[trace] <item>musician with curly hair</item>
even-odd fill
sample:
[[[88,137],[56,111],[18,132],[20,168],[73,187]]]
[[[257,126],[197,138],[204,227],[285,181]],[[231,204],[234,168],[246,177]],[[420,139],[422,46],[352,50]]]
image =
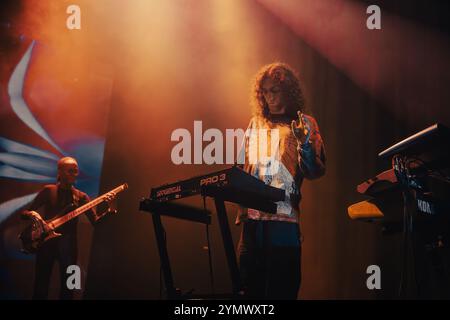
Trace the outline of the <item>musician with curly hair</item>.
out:
[[[285,190],[285,200],[277,203],[277,210],[275,214],[263,212],[249,208],[240,208],[236,223],[243,224],[242,231],[238,247],[239,257],[239,264],[243,287],[243,293],[246,298],[268,299],[296,299],[301,281],[301,236],[299,222],[299,206],[301,198],[300,188],[304,179],[317,179],[325,174],[325,152],[317,121],[306,111],[304,95],[297,75],[291,67],[283,63],[274,63],[265,66],[257,73],[252,90],[253,115],[247,132],[262,129],[272,132],[276,131],[278,136],[273,154],[269,154],[268,161],[250,161],[249,156],[259,144],[252,143],[247,134],[245,144],[245,158],[243,169],[247,172],[263,181],[268,185]]]

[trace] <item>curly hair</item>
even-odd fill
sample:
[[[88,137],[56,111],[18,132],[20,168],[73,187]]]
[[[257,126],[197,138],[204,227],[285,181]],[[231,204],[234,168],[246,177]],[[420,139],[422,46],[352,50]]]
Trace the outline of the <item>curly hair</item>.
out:
[[[255,77],[251,92],[251,104],[253,108],[253,115],[270,121],[271,117],[267,103],[262,92],[262,85],[264,81],[269,78],[278,84],[281,88],[283,93],[286,97],[287,104],[286,106],[286,116],[291,119],[297,119],[297,111],[306,112],[304,95],[300,86],[299,79],[294,69],[284,63],[276,62],[264,66],[259,70]]]

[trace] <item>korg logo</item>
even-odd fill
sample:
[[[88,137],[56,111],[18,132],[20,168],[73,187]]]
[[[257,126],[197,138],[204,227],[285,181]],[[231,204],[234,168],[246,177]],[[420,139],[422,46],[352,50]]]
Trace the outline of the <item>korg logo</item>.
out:
[[[434,210],[432,210],[432,206],[429,202],[419,199],[417,201],[418,208],[421,212],[426,213],[431,215],[434,214]]]

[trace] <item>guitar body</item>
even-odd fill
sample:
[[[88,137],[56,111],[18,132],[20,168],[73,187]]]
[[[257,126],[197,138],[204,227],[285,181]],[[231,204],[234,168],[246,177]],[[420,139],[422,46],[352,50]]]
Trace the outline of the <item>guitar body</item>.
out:
[[[34,218],[32,218],[33,220],[32,224],[27,227],[20,233],[19,238],[22,243],[22,251],[29,254],[36,253],[41,247],[44,243],[50,240],[62,235],[50,229],[45,221]]]

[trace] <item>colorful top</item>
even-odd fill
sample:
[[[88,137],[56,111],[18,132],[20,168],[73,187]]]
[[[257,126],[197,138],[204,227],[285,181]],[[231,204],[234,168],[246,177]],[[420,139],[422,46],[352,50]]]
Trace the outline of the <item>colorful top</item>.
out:
[[[321,177],[325,172],[326,157],[323,143],[316,120],[311,116],[305,115],[311,129],[311,133],[308,141],[300,146],[291,129],[291,120],[283,115],[272,116],[271,121],[258,117],[253,117],[247,130],[241,154],[245,151],[245,162],[242,169],[271,186],[285,190],[286,196],[284,201],[277,202],[277,214],[272,214],[253,209],[241,207],[236,220],[236,225],[248,219],[282,221],[294,223],[298,223],[301,194],[300,190],[304,178],[312,180]],[[267,140],[261,140],[260,136],[266,136]],[[262,148],[267,144],[267,150]],[[259,155],[268,155],[263,158]]]

